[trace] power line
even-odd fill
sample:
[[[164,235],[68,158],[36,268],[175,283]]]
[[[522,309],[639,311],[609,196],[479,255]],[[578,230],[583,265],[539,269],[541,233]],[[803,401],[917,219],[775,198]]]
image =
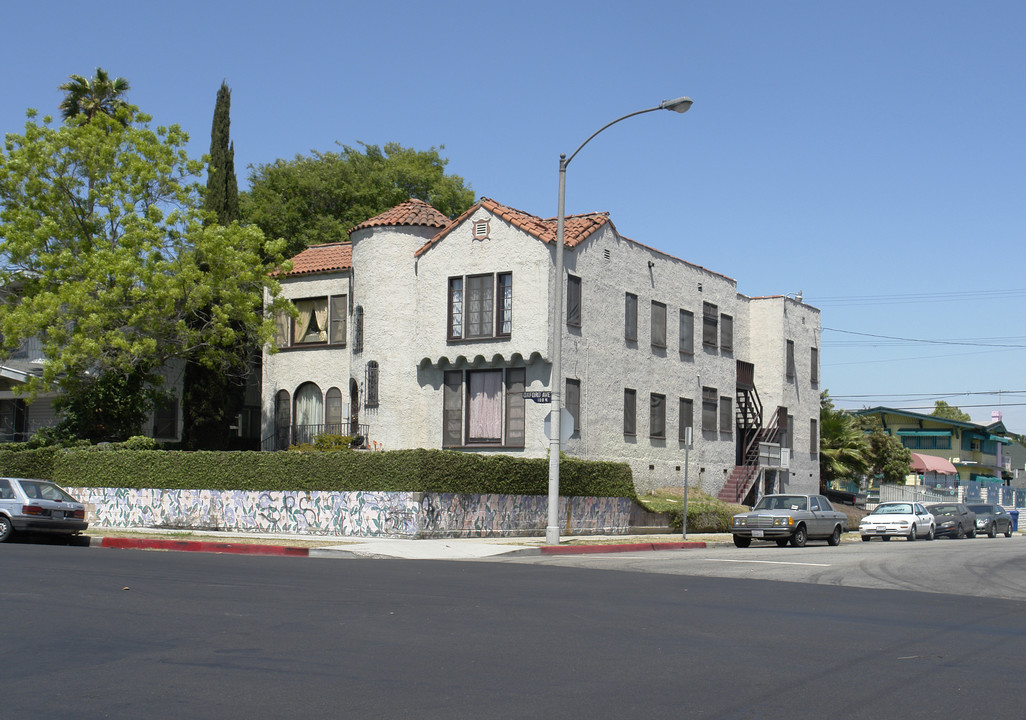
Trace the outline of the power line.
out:
[[[1026,344],[987,343],[972,341],[950,340],[932,340],[883,335],[824,327],[821,330],[859,336],[905,342],[938,345],[952,345],[978,347],[1007,348],[1026,349]]]

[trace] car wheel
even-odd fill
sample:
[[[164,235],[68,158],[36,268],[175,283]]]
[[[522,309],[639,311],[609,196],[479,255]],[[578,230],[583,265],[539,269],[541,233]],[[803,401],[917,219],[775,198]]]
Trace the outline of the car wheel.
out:
[[[989,538],[996,538],[997,532],[996,523],[991,523],[987,530],[987,534]]]
[[[733,535],[733,540],[736,547],[741,548],[746,548],[750,546],[751,542],[751,538],[737,535]]]
[[[935,526],[931,525],[930,530],[928,534],[925,539],[928,541],[931,541],[935,539],[936,535]]]
[[[913,524],[908,535],[906,537],[907,541],[915,541],[917,538],[917,529],[915,524]]]
[[[863,535],[862,534],[861,539],[863,542],[868,542],[872,539],[871,538],[870,536]]]
[[[780,538],[775,540],[776,545],[779,547],[785,547],[788,543],[788,538]]]
[[[828,544],[831,546],[839,546],[841,539],[841,531],[840,526],[835,526],[834,531],[828,539]]]
[[[792,535],[790,539],[790,543],[792,547],[804,547],[807,540],[807,532],[804,525],[799,525],[798,527]]]
[[[964,539],[966,534],[963,526],[960,522],[957,526],[954,536],[955,539]]]
[[[975,525],[973,525],[966,533],[968,538],[975,538],[977,534],[975,527]]]
[[[1012,535],[1012,525],[1013,524],[1009,523],[1006,528],[1005,535],[1006,538],[1010,538]]]
[[[12,522],[10,518],[4,515],[0,515],[0,542],[5,542],[13,536],[14,530]]]

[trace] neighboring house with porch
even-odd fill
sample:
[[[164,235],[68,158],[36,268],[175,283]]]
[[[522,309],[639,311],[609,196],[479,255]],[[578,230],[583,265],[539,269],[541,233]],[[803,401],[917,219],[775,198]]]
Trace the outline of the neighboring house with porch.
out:
[[[299,316],[278,318],[277,353],[264,352],[262,394],[265,449],[282,449],[323,432],[360,435],[383,449],[424,447],[544,458],[549,450],[542,423],[551,407],[525,397],[525,392],[549,390],[552,378],[551,321],[556,223],[484,198],[454,221],[420,200],[410,200],[351,229],[350,241],[310,247],[293,258],[293,270],[279,277],[284,295],[295,303]],[[594,213],[566,218],[562,389],[574,428],[565,452],[576,457],[629,462],[639,491],[684,484],[685,434],[692,430],[688,483],[736,502],[765,490],[818,491],[820,311],[788,296],[750,297],[738,293],[735,280],[621,236],[606,213]]]
[[[1012,460],[1006,449],[1013,444],[1002,421],[1000,411],[992,414],[992,423],[987,425],[965,422],[893,408],[876,407],[855,411],[857,415],[877,417],[885,433],[899,438],[904,446],[912,452],[912,466],[915,484],[946,488],[952,488],[970,483],[1007,485],[1013,476]]]

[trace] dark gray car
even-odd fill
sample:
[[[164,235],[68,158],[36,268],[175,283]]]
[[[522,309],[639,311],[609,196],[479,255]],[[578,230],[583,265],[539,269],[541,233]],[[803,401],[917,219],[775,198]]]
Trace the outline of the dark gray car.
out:
[[[72,496],[50,481],[33,479],[11,478],[0,478],[0,542],[8,541],[16,532],[41,532],[71,535],[84,531],[88,526],[85,517],[85,507]]]
[[[962,503],[950,503],[946,502],[926,505],[927,510],[934,515],[936,526],[935,533],[936,537],[948,537],[959,539],[967,537],[972,538],[976,536],[977,529],[975,513]]]
[[[1012,518],[1001,505],[991,504],[974,504],[967,507],[975,513],[977,518],[976,527],[978,533],[985,533],[992,539],[1000,532],[1011,538],[1013,525]]]

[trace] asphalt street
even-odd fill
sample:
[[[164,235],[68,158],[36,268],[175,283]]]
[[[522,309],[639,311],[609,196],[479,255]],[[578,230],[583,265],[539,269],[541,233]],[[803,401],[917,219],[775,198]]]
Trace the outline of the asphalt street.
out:
[[[791,718],[931,717],[935,715],[1021,717],[1016,678],[1024,668],[1026,605],[1018,600],[816,583],[565,566],[566,558],[469,562],[265,557],[82,548],[20,544],[0,546],[0,630],[8,661],[0,665],[0,717],[97,718],[181,717],[210,718],[350,717],[431,718]],[[677,555],[679,563],[691,550],[646,556]]]

